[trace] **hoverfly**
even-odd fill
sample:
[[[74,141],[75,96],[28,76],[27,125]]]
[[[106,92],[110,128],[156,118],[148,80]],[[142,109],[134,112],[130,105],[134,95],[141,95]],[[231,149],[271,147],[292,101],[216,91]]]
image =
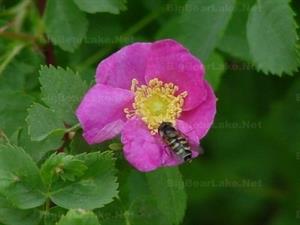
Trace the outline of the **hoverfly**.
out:
[[[192,157],[192,153],[191,148],[187,140],[180,131],[179,131],[169,122],[162,122],[159,127],[158,130],[160,135],[165,143],[166,144],[168,145],[170,149],[174,151],[174,153],[186,162],[187,161],[191,161]]]

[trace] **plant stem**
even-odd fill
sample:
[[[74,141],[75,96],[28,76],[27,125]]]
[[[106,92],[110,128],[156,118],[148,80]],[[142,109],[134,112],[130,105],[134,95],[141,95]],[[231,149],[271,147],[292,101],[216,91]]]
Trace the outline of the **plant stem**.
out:
[[[19,32],[21,29],[25,18],[28,12],[27,8],[31,5],[32,1],[30,0],[24,0],[19,4],[10,10],[15,14],[14,25],[14,30],[17,32]]]
[[[103,58],[103,57],[111,52],[113,48],[113,46],[108,46],[99,51],[95,53],[89,57],[79,65],[78,65],[77,69],[78,71],[82,71],[85,67],[86,68],[91,65],[97,61],[100,61],[98,60]]]
[[[31,5],[32,1],[30,0],[24,0],[19,3],[19,4],[12,8],[8,10],[12,15],[16,15],[13,21],[13,25],[12,27],[15,32],[6,32],[2,31],[0,34],[1,37],[1,35],[12,39],[16,39],[20,40],[20,39],[28,41],[28,40],[32,41],[32,38],[24,34],[21,34],[20,31],[23,25],[26,16],[28,12],[28,7]],[[6,57],[0,65],[0,76],[7,66],[13,59],[26,45],[23,43],[17,43],[12,50],[7,53]]]
[[[69,128],[64,132],[66,133],[72,132],[76,131],[81,128],[81,127],[80,123],[78,123],[73,126]]]
[[[3,138],[6,143],[10,145],[10,141],[6,134],[0,129],[0,138]]]
[[[34,36],[23,33],[15,32],[9,32],[3,31],[1,32],[0,30],[0,37],[3,37],[8,39],[21,41],[25,42],[29,42],[31,43],[36,41],[36,38]]]
[[[49,65],[55,65],[56,63],[55,57],[53,44],[49,41],[48,40],[45,34],[41,34],[45,32],[43,31],[44,27],[42,25],[42,32],[40,32],[42,37],[44,37],[44,38],[47,42],[43,45],[40,48],[45,58],[46,64]],[[45,11],[46,6],[47,2],[47,0],[37,0],[37,5],[36,3],[40,16],[42,17]]]
[[[125,211],[124,214],[125,221],[126,225],[131,225],[129,217],[129,211]]]
[[[45,203],[45,212],[48,213],[49,213],[50,208],[51,204],[51,202],[49,198],[48,197]]]
[[[163,12],[163,8],[160,9],[155,11],[153,11],[142,19],[132,26],[125,32],[120,36],[128,36],[132,35],[136,33],[152,22],[154,20]]]
[[[25,44],[21,43],[23,44],[19,44],[14,47],[11,51],[9,51],[4,60],[0,65],[0,77],[1,75],[7,66],[13,59],[25,46]]]

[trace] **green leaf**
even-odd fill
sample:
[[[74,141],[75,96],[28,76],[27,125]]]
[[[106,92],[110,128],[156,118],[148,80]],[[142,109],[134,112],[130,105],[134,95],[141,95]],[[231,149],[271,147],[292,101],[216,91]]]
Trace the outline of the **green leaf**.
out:
[[[69,125],[73,125],[76,124],[77,120],[75,117],[74,111],[80,102],[82,97],[86,91],[87,87],[86,83],[81,80],[80,76],[69,69],[64,70],[64,69],[60,67],[56,68],[52,66],[49,67],[43,66],[40,71],[40,79],[42,95],[42,100],[53,110],[54,110],[56,115]]]
[[[0,145],[0,192],[7,197],[10,202],[11,202],[19,208],[24,209],[34,208],[43,204],[45,200],[45,196],[43,194],[44,188],[39,171],[36,165],[29,155],[26,154],[22,148],[17,147],[9,145]]]
[[[36,75],[40,67],[40,65],[43,61],[42,56],[35,50],[29,48],[25,48],[16,57],[10,64],[8,64],[6,68],[1,75],[0,80],[0,89],[2,90],[6,89],[7,90],[23,92],[28,93],[34,88],[38,86],[38,77]]]
[[[3,144],[8,144],[10,141],[6,134],[0,129],[0,145]]]
[[[149,185],[146,178],[147,174],[138,172],[138,171],[130,169],[127,175],[127,171],[122,171],[122,174],[120,178],[121,185],[120,186],[120,201],[117,200],[110,204],[96,211],[96,212],[102,225],[117,224],[145,225],[158,224],[169,225],[173,224],[165,214],[158,206],[157,200],[159,200],[156,195],[153,195]]]
[[[113,202],[100,209],[97,209],[94,211],[98,218],[101,225],[112,225],[110,224],[119,225],[125,225],[129,223],[126,223],[126,219],[125,214],[126,212],[120,200],[118,199]],[[135,225],[131,222],[130,220],[130,224],[133,225]]]
[[[49,209],[49,211],[45,212],[44,219],[44,225],[57,225],[57,223],[61,217],[67,213],[67,210],[59,207],[58,206],[54,206]]]
[[[81,209],[72,209],[64,216],[63,216],[57,224],[58,225],[100,225],[97,216],[91,211],[89,211]]]
[[[195,54],[203,61],[205,62],[211,53],[212,53],[224,31],[233,11],[235,0],[209,0],[205,1],[193,0],[189,0],[186,4],[187,7],[194,9],[195,10],[185,10],[180,17],[176,17],[164,26],[158,35],[159,38],[166,37],[173,38],[181,42]]]
[[[147,173],[146,176],[150,190],[156,201],[158,209],[164,214],[166,218],[169,223],[174,224],[179,224],[182,222],[185,212],[187,201],[187,197],[184,188],[184,186],[181,174],[177,167],[172,168],[166,168],[160,169],[150,173]]]
[[[98,145],[100,144],[89,145],[83,137],[83,132],[84,131],[80,130],[78,131],[77,131],[74,137],[71,141],[70,146],[70,150],[71,154],[75,154],[73,155],[89,152],[99,151],[102,149],[108,149],[101,146],[104,144]]]
[[[48,136],[53,135],[58,135],[63,134],[65,130],[63,122],[58,118],[56,113],[48,108],[45,107],[37,103],[34,103],[28,110],[28,116],[26,120],[28,125],[29,133],[33,141],[41,141],[47,138]]]
[[[73,51],[79,46],[86,34],[88,26],[88,22],[86,18],[84,13],[80,11],[72,0],[63,0],[65,1],[57,0],[47,1],[44,20],[46,28],[47,35],[53,43],[57,45],[61,48],[66,51]]]
[[[74,0],[74,1],[80,9],[86,12],[91,13],[102,12],[106,12],[114,14],[119,14],[120,12],[121,11],[126,10],[126,4],[125,6],[126,0]]]
[[[124,44],[124,40],[126,37],[119,35],[123,32],[122,22],[119,18],[114,15],[110,14],[96,14],[92,15],[89,15],[88,20],[89,18],[90,23],[85,41],[86,43],[93,44],[95,45],[104,47],[111,43],[117,43],[115,44],[122,42],[122,44]],[[76,64],[73,62],[71,63],[75,66],[82,62],[82,56],[78,56],[78,61]],[[93,80],[94,78],[94,68],[93,70]],[[73,59],[77,59],[74,56]]]
[[[78,159],[84,161],[85,165],[88,168],[85,172],[83,176],[73,182],[69,181],[61,182],[56,185],[52,186],[50,196],[52,201],[59,206],[70,209],[75,208],[91,209],[100,208],[109,203],[113,201],[113,198],[117,196],[118,192],[117,190],[118,186],[115,175],[114,160],[111,152],[102,152],[104,153],[94,152],[96,153],[83,154],[75,157]]]
[[[69,211],[63,208],[57,207],[59,206],[53,206],[55,207],[51,207],[48,211],[45,211],[44,218],[44,225],[56,225],[60,218],[68,212]]]
[[[223,57],[219,54],[218,53],[214,53],[212,54],[211,54],[207,61],[205,65],[206,73],[205,78],[212,86],[214,90],[217,90],[219,86],[221,79],[221,78],[225,71],[226,67]]]
[[[172,223],[167,222],[165,217],[162,212],[157,209],[156,200],[148,193],[142,196],[137,196],[133,201],[127,202],[129,206],[124,206],[123,204],[124,200],[117,200],[110,204],[100,209],[95,210],[96,215],[98,216],[99,220],[102,225],[109,225],[111,224],[124,225],[128,224],[133,225],[141,225],[139,224],[148,225],[157,224],[168,225]]]
[[[224,35],[218,45],[219,49],[233,56],[246,61],[251,62],[251,58],[250,53],[247,37],[246,31],[246,27],[248,19],[249,12],[252,6],[255,2],[255,0],[236,0],[236,4],[233,13],[232,17],[228,25]]]
[[[290,0],[263,0],[265,1],[260,1],[253,6],[250,13],[247,26],[247,34],[251,55],[257,68],[267,74],[267,73],[276,74],[280,76],[284,73],[291,75],[296,71],[299,66],[299,57],[296,45],[298,38],[296,30],[296,23],[293,17],[294,13],[289,5]]]
[[[300,158],[295,154],[299,154],[300,142],[299,136],[300,130],[299,122],[300,120],[300,114],[296,112],[300,111],[300,80],[298,79],[293,81],[293,83],[286,95],[279,101],[272,105],[271,112],[264,124],[265,127],[268,128],[268,140],[272,140],[272,144],[273,143],[282,147],[288,152],[292,152],[300,161]],[[299,162],[295,161],[299,166]],[[285,134],[288,130],[288,135]]]
[[[60,181],[75,181],[77,177],[78,178],[79,178],[84,174],[87,169],[83,161],[80,160],[71,155],[67,155],[64,153],[60,153],[58,154],[54,153],[44,162],[41,168],[41,175],[43,180],[46,185],[50,185],[55,182]]]
[[[11,135],[18,127],[25,125],[25,118],[27,113],[26,110],[30,105],[32,102],[32,98],[29,96],[22,93],[15,92],[11,91],[0,91],[0,128],[4,130],[4,131],[7,135]]]
[[[127,212],[125,212],[125,215],[128,221],[130,221],[130,224],[137,225],[141,224],[145,225],[160,224],[166,225],[173,224],[180,224],[175,222],[176,218],[170,219],[166,214],[166,212],[161,211],[161,210],[158,206],[157,201],[151,196],[144,196],[132,202],[131,206]],[[170,207],[168,210],[173,211]]]
[[[45,155],[47,153],[50,151],[57,150],[61,145],[62,147],[63,141],[61,135],[55,134],[48,136],[45,140],[41,141],[32,141],[28,133],[28,129],[25,129],[25,128],[20,131],[18,139],[18,145],[23,147],[26,152],[27,153],[37,162],[41,160]]]
[[[0,195],[0,222],[7,225],[38,225],[41,219],[41,215],[39,211],[36,209],[24,210],[18,209],[11,204],[5,197]]]

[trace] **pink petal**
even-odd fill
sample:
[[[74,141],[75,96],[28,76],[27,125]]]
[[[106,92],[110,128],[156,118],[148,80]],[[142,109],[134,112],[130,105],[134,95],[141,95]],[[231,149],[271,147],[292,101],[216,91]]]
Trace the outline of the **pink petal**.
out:
[[[134,118],[128,121],[127,121],[122,131],[122,142],[124,145],[123,149],[125,157],[131,165],[140,171],[144,172],[148,172],[156,169],[160,167],[171,166],[176,166],[184,162],[176,156],[163,142],[159,135],[151,135],[150,132],[146,126],[139,118]],[[198,138],[192,127],[183,121],[178,121],[178,129],[182,132],[186,132],[184,135],[189,139],[193,148],[194,149],[198,144],[199,139]],[[193,150],[193,157],[198,157],[199,152]]]
[[[162,163],[162,157],[163,149],[161,144],[157,142],[156,138],[150,134],[149,130],[141,120],[136,118],[127,121],[122,131],[121,135],[121,140],[124,145],[123,149],[125,157],[130,164],[140,171],[145,172],[151,171],[161,167]]]
[[[145,78],[147,82],[153,78],[157,78],[165,82],[171,82],[175,84],[179,87],[179,93],[187,90],[188,94],[185,100],[184,110],[190,110],[194,108],[200,104],[206,97],[206,91],[203,78],[205,73],[203,65],[200,60],[195,57],[185,48],[180,44],[173,40],[167,40],[158,41],[153,43],[151,47],[151,53],[148,57],[148,60]]]
[[[130,89],[132,79],[134,78],[138,80],[140,84],[145,84],[145,78],[144,80],[146,65],[151,46],[151,43],[135,43],[122,48],[118,51],[104,60],[98,65],[96,73],[96,79],[97,83],[104,84],[125,89]]]
[[[128,107],[133,101],[134,96],[130,91],[118,88],[115,88],[101,84],[96,84],[87,92],[82,101],[77,109],[76,114],[82,126],[84,132],[83,136],[89,144],[93,144],[101,142],[112,138],[119,134],[126,120],[125,113],[123,112],[124,108]]]
[[[205,101],[200,104],[197,108],[190,111],[185,112],[184,111],[179,119],[183,120],[192,126],[194,129],[199,138],[200,139],[201,139],[205,136],[212,125],[213,123],[216,112],[216,97],[212,89],[208,83],[206,82],[205,86],[207,90],[207,97]]]

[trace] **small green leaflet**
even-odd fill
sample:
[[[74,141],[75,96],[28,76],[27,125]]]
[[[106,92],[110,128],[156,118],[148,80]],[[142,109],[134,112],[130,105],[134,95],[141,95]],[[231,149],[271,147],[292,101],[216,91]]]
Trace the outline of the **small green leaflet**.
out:
[[[41,84],[42,100],[53,110],[54,110],[58,117],[62,119],[66,123],[70,125],[74,125],[78,121],[75,117],[75,111],[83,96],[87,89],[87,85],[80,77],[80,76],[68,68],[65,71],[63,68],[59,67],[56,68],[52,66],[42,66],[40,72],[40,77],[39,79]]]
[[[218,49],[227,53],[234,57],[236,57],[247,62],[251,62],[251,57],[247,38],[246,27],[248,19],[249,12],[251,8],[254,4],[256,0],[236,0],[236,2],[233,13],[232,17],[230,20],[223,37],[222,38],[218,45]]]
[[[126,10],[126,4],[125,6],[126,0],[74,0],[74,1],[80,9],[84,11],[89,13],[106,12],[114,14],[119,14],[120,12],[121,11]]]
[[[79,177],[73,181],[69,179],[62,183],[58,183],[58,185],[54,185],[51,189],[49,194],[52,201],[57,205],[61,207],[69,209],[76,208],[91,209],[100,208],[109,203],[112,202],[114,197],[117,197],[118,193],[118,186],[117,179],[115,175],[114,159],[111,152],[93,152],[95,153],[83,154],[76,156],[76,160],[77,159],[84,162],[84,164],[87,168],[84,173],[84,174]]]
[[[28,112],[27,123],[28,123],[29,133],[30,134],[33,141],[41,141],[45,139],[49,136],[56,133],[59,134],[63,134],[65,130],[63,122],[57,116],[55,112],[39,104],[35,103],[29,108]]]
[[[40,81],[41,85],[42,99],[48,107],[35,103],[28,111],[28,116],[26,120],[29,128],[29,133],[33,141],[40,141],[44,140],[51,135],[58,136],[62,136],[66,130],[66,126],[70,127],[78,123],[75,114],[76,107],[78,106],[87,88],[86,83],[82,80],[78,74],[76,74],[69,69],[56,68],[52,66],[49,67],[43,66],[40,71]]]
[[[294,13],[289,5],[290,1],[288,0],[262,0],[264,1],[259,1],[251,8],[247,26],[247,34],[251,55],[256,67],[260,70],[267,74],[269,73],[279,75],[286,74],[291,75],[296,72],[300,64],[299,53],[296,47],[298,37],[296,29],[297,27],[294,18]]]
[[[17,135],[15,144],[19,146],[22,146],[26,152],[28,154],[37,162],[41,160],[45,155],[47,152],[56,150],[61,146],[62,146],[63,141],[61,135],[59,134],[55,134],[55,133],[47,137],[45,140],[41,141],[32,141],[28,133],[27,127],[22,129],[17,131],[18,132],[14,135]]]
[[[74,156],[65,154],[66,153],[60,153],[58,154],[54,153],[44,162],[41,168],[41,173],[43,180],[45,184],[50,186],[57,182],[74,181],[82,176],[88,168],[85,165],[83,161],[78,159]]]
[[[100,225],[97,216],[91,211],[89,211],[81,209],[71,209],[64,217],[63,215],[57,224],[58,225]]]
[[[78,47],[84,38],[86,34],[88,26],[88,22],[86,18],[84,13],[78,9],[73,0],[51,0],[47,2],[44,19],[46,30],[47,35],[53,43],[57,45],[64,50],[72,52]]]
[[[0,145],[0,193],[5,196],[8,200],[16,206],[21,209],[28,209],[36,207],[42,205],[45,201],[46,197],[43,195],[45,188],[40,175],[38,167],[30,157],[22,148],[9,145]]]
[[[164,26],[157,36],[160,38],[174,38],[183,44],[202,60],[204,63],[216,47],[220,38],[225,30],[233,11],[235,0],[208,0],[204,1],[194,0],[189,0],[186,4],[187,7],[191,5],[194,10],[185,10],[180,17],[176,17]]]

